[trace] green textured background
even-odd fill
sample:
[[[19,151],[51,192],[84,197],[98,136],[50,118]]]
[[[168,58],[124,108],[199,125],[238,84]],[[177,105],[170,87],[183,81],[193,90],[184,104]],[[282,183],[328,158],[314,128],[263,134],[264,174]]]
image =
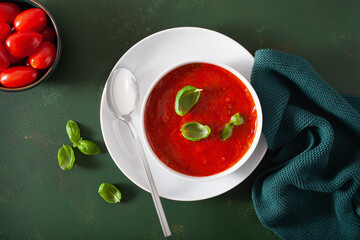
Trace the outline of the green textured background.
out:
[[[130,181],[119,171],[109,155],[103,142],[99,119],[99,107],[104,84],[110,71],[119,58],[134,44],[148,35],[164,29],[182,26],[195,26],[209,28],[227,35],[240,43],[252,53],[261,48],[272,48],[292,53],[304,57],[326,81],[338,91],[345,94],[360,95],[360,1],[332,1],[318,0],[296,1],[263,1],[146,0],[71,0],[40,0],[54,15],[59,26],[63,43],[63,51],[58,68],[50,79],[32,90],[18,93],[0,92],[0,239],[162,239],[162,232],[153,205],[150,194],[142,190]],[[264,163],[244,182],[234,189],[220,196],[207,200],[192,202],[182,202],[162,200],[173,234],[170,239],[278,239],[273,233],[263,227],[258,220],[251,201],[251,186],[257,174],[266,167]],[[56,155],[63,143],[70,144],[65,131],[65,125],[68,119],[77,120],[84,136],[98,142],[103,153],[88,157],[78,154],[75,167],[66,173],[58,167]],[[96,192],[101,182],[110,182],[119,187],[123,194],[123,203],[114,205],[105,203]]]

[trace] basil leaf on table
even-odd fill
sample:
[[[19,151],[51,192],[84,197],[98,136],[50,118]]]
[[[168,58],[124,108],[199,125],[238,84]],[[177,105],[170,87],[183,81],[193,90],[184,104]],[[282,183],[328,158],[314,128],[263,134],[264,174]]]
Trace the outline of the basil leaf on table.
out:
[[[60,148],[58,152],[58,160],[60,168],[64,170],[69,170],[72,168],[75,161],[75,158],[74,151],[71,146],[67,145],[62,145],[64,146]]]
[[[207,138],[211,132],[211,130],[207,125],[203,125],[197,122],[191,122],[183,125],[181,129],[183,136],[187,139],[193,141],[199,141],[199,140]]]
[[[180,116],[184,116],[198,101],[200,96],[200,93],[202,90],[189,85],[183,88],[177,93],[175,101],[175,109],[176,113]]]
[[[69,120],[66,125],[66,131],[69,137],[69,138],[73,144],[73,147],[77,147],[78,146],[80,141],[81,141],[80,133],[80,129],[75,121]]]
[[[81,152],[87,155],[95,155],[101,152],[98,146],[93,142],[89,140],[81,140],[79,143],[78,148]]]
[[[234,114],[231,118],[230,123],[234,125],[234,126],[238,126],[243,124],[244,122],[244,118],[238,113]]]
[[[226,140],[231,137],[233,128],[235,126],[231,125],[233,124],[227,123],[221,133],[222,140]]]
[[[115,203],[120,202],[122,196],[120,191],[114,186],[112,184],[106,183],[102,183],[99,188],[98,191],[98,192],[103,199],[109,203]]]

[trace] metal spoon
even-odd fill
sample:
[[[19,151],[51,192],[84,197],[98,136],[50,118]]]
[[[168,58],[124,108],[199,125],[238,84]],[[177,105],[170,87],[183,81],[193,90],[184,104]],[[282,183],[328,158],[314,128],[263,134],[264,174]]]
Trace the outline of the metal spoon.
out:
[[[131,116],[135,111],[138,104],[139,94],[138,85],[135,78],[131,72],[124,68],[117,68],[112,71],[108,77],[106,89],[106,95],[108,107],[117,118],[127,123],[135,140],[136,145],[141,158],[144,169],[150,186],[152,198],[161,224],[164,235],[166,237],[170,236],[171,232],[160,200],[159,195],[148,164],[142,145],[132,121]]]

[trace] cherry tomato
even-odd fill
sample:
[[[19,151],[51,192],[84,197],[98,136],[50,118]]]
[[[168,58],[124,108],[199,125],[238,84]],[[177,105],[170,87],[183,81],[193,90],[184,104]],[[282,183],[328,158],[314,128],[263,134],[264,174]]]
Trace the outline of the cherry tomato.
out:
[[[16,16],[20,13],[20,9],[17,5],[12,3],[4,2],[5,3],[0,3],[0,22],[5,22],[9,24],[10,25],[12,25]]]
[[[34,32],[28,32],[24,33],[16,33],[12,34],[7,38],[5,42],[8,52],[17,58],[23,58],[30,55],[41,44],[42,40],[42,35],[38,33]]]
[[[15,66],[17,67],[12,67],[5,70],[1,73],[0,78],[0,82],[3,86],[8,87],[14,88],[15,87],[21,87],[29,84],[33,82],[37,79],[38,75],[38,74],[37,70],[30,67],[24,66]]]
[[[45,28],[47,23],[46,14],[42,9],[36,8],[32,8],[22,12],[17,15],[14,21],[14,27],[17,32],[41,32]]]
[[[23,58],[17,58],[13,56],[10,54],[9,55],[10,59],[10,63],[13,64],[17,64],[23,61],[25,59]]]
[[[0,72],[8,68],[10,64],[10,58],[8,53],[5,47],[1,42],[0,44]]]
[[[4,43],[7,37],[11,34],[12,30],[10,26],[5,22],[1,22],[0,25],[0,42],[3,43]]]
[[[49,41],[45,41],[41,43],[41,45],[29,56],[28,60],[30,64],[31,67],[38,69],[44,69],[50,67],[54,61],[56,53],[56,48],[54,44]]]
[[[39,33],[43,36],[43,41],[49,41],[54,42],[54,41],[56,37],[55,31],[50,27],[47,26],[42,32]]]

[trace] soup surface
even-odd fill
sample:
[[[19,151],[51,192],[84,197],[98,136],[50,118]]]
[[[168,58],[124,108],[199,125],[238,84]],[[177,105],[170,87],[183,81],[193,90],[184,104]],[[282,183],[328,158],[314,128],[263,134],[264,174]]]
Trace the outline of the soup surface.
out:
[[[233,74],[227,70],[215,65],[204,63],[193,63],[178,67],[167,74],[158,82],[151,92],[145,107],[145,133],[151,147],[159,159],[171,169],[186,175],[201,177],[213,175],[226,170],[235,164],[249,149],[254,138],[257,119],[257,114],[254,101],[247,87]],[[199,100],[184,116],[177,115],[174,108],[177,92],[187,85],[202,89]],[[182,126],[189,122],[197,122],[210,127],[211,133],[207,138],[197,141],[186,140],[181,131]],[[244,119],[244,124],[234,127],[232,136],[223,142],[221,132],[232,116],[239,112]]]

